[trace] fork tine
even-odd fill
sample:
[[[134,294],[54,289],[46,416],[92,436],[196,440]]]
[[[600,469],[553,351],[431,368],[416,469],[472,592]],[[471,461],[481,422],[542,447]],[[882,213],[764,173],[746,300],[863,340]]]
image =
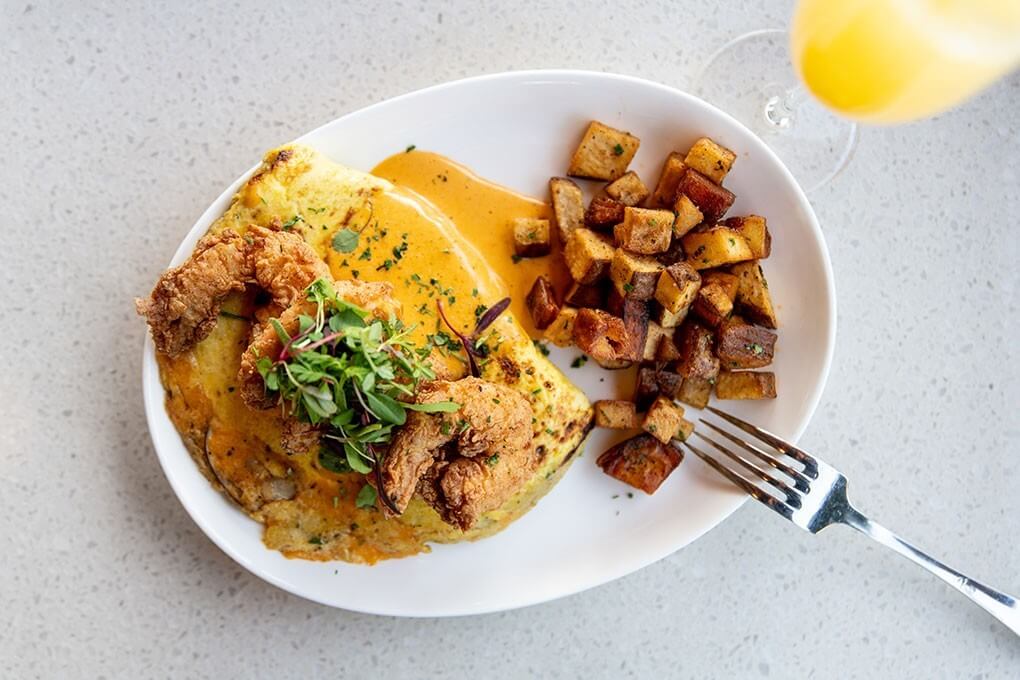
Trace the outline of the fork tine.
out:
[[[703,461],[742,490],[787,519],[792,519],[793,512],[791,508],[774,496],[765,492],[753,483],[747,480],[720,463],[708,454],[702,451],[688,442],[684,442],[684,446],[688,448]]]
[[[806,494],[809,490],[809,482],[802,474],[759,447],[736,436],[720,428],[711,422],[701,418],[700,422],[732,442],[745,449],[770,466],[784,473],[794,480],[794,488]]]
[[[708,410],[735,426],[767,443],[778,451],[802,463],[805,467],[804,474],[813,479],[818,478],[818,467],[816,459],[798,448],[765,430],[711,406],[706,406]]]
[[[784,482],[775,478],[743,457],[695,430],[694,434],[734,461],[752,475],[757,477],[770,486],[785,494],[787,504],[795,508],[801,507],[800,496]]]

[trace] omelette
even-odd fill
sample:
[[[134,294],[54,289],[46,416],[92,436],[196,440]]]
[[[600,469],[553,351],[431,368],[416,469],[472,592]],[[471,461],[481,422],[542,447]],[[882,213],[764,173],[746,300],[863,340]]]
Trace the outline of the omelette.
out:
[[[258,239],[301,239],[304,252],[315,253],[309,266],[361,290],[382,290],[400,310],[400,319],[414,342],[434,345],[460,332],[468,336],[486,310],[508,296],[511,305],[486,331],[484,356],[478,362],[479,377],[499,390],[510,390],[523,411],[519,420],[530,433],[536,464],[518,473],[512,496],[461,527],[445,518],[419,493],[407,499],[400,515],[360,501],[366,475],[329,469],[315,445],[296,452],[284,443],[295,439],[294,422],[282,409],[252,410],[242,397],[239,373],[244,353],[268,320],[282,312],[259,286],[228,284],[215,325],[201,328],[201,341],[180,351],[157,353],[167,412],[203,475],[264,528],[264,544],[292,558],[370,563],[429,551],[429,544],[476,540],[496,533],[529,510],[560,479],[581,447],[592,424],[589,400],[546,358],[528,333],[533,331],[524,306],[524,282],[551,268],[544,261],[510,262],[509,217],[542,215],[546,206],[482,181],[474,182],[466,170],[433,155],[399,155],[370,174],[338,165],[308,146],[293,144],[269,152],[200,244],[242,248]],[[457,351],[432,354],[434,373],[452,382],[467,376],[469,366]],[[425,197],[431,185],[442,209]]]

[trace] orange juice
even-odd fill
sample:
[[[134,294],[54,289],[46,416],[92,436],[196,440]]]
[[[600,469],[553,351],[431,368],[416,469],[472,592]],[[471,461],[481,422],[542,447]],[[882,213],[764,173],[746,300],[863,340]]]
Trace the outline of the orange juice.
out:
[[[840,114],[868,122],[895,123],[928,116],[953,106],[1009,72],[1020,62],[1020,0],[801,0],[793,21],[791,44],[792,59],[808,89],[822,102]]]

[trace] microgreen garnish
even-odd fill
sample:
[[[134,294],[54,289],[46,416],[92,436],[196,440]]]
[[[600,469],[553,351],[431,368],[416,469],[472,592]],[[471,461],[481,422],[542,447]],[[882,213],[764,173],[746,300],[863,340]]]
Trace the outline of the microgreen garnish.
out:
[[[427,361],[431,347],[417,347],[408,339],[413,327],[405,327],[397,318],[375,319],[366,311],[338,297],[329,281],[318,279],[307,290],[308,300],[316,304],[315,315],[298,316],[298,327],[289,331],[276,319],[269,320],[283,346],[277,355],[260,357],[256,364],[268,393],[275,394],[290,416],[323,427],[323,447],[318,460],[325,469],[336,472],[379,473],[380,452],[390,441],[394,428],[404,424],[408,409],[431,413],[456,411],[460,406],[453,402],[418,404],[411,403],[420,381],[434,379],[435,375]],[[384,503],[394,509],[391,500],[382,494]]]
[[[447,318],[441,300],[437,300],[437,306],[441,319],[460,341],[467,357],[470,374],[475,377],[480,377],[480,369],[475,357],[484,358],[489,354],[489,348],[480,336],[508,307],[511,301],[508,297],[502,299],[493,306],[486,309],[481,304],[475,311],[477,321],[474,331],[470,336],[466,336],[457,329]]]

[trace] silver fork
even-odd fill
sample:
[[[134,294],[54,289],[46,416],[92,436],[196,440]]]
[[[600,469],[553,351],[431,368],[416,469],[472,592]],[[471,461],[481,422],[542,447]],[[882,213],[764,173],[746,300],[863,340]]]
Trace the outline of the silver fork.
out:
[[[710,466],[744,491],[799,527],[815,534],[832,524],[845,524],[857,530],[928,570],[975,602],[1015,633],[1020,635],[1020,611],[1016,598],[995,590],[951,568],[914,547],[887,529],[867,518],[852,506],[846,496],[847,479],[839,471],[767,431],[712,407],[707,408],[711,412],[755,438],[758,443],[746,441],[702,418],[701,422],[715,433],[749,453],[759,464],[735,452],[699,431],[695,434],[734,462],[734,467],[728,467],[688,441],[683,444]],[[791,463],[768,451],[762,444],[795,462]]]

